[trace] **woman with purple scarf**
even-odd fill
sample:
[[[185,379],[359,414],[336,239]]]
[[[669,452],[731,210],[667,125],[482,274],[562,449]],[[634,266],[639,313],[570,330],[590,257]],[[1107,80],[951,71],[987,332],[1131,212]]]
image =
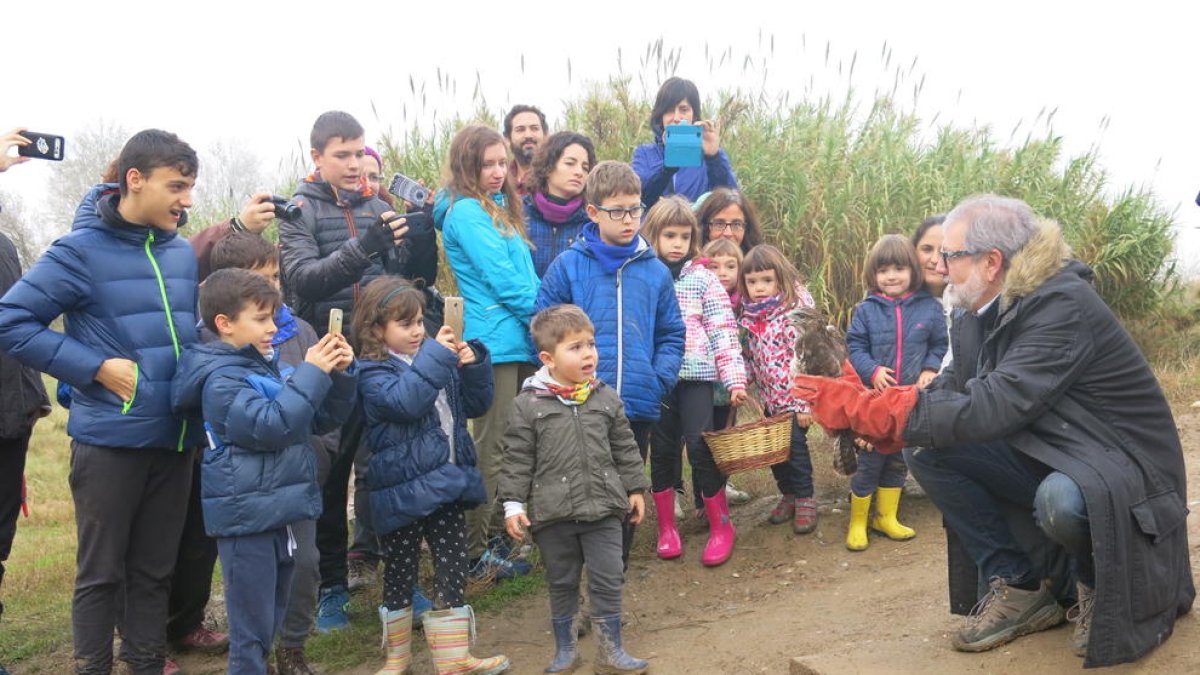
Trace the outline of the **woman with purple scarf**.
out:
[[[588,222],[583,195],[585,182],[591,168],[596,162],[594,146],[588,137],[572,132],[560,132],[552,135],[538,147],[531,165],[524,205],[528,236],[533,246],[532,254],[535,271],[540,280],[555,257],[568,248],[581,236],[581,229]]]

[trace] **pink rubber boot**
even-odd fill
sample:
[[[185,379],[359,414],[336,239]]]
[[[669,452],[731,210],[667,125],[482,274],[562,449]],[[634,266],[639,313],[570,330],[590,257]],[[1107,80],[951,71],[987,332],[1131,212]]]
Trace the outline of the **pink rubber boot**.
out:
[[[663,560],[676,558],[682,555],[682,543],[676,526],[674,513],[675,503],[675,492],[672,487],[661,491],[653,493],[656,510],[658,529],[657,554]]]
[[[705,511],[709,524],[709,538],[705,546],[702,557],[702,563],[706,566],[717,566],[727,561],[732,554],[736,533],[731,521],[725,490],[720,490],[714,497],[703,497]]]

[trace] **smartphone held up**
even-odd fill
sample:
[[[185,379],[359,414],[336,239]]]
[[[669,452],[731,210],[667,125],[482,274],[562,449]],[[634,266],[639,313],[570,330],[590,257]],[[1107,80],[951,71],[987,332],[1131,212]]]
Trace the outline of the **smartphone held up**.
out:
[[[55,161],[63,161],[65,154],[65,141],[64,136],[30,131],[21,131],[20,135],[31,142],[17,147],[17,156]]]

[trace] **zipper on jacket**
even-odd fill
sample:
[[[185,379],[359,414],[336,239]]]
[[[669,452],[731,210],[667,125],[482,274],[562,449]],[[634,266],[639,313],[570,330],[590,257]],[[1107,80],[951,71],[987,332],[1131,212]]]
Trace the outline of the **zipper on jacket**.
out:
[[[619,396],[623,396],[622,382],[623,378],[623,334],[624,332],[623,313],[622,275],[624,264],[617,268],[616,277],[617,311],[617,354],[616,389]]]
[[[144,246],[145,253],[154,271],[159,288],[164,310],[173,345],[175,355],[178,362],[181,352],[176,330],[173,319],[164,280],[159,266],[152,252],[151,247],[155,239],[153,228],[151,228]],[[177,444],[177,452],[183,452],[187,426],[187,422],[185,418],[182,422],[180,435]]]
[[[897,301],[895,305],[896,325],[896,360],[894,378],[896,385],[901,385],[906,383],[901,382],[902,362],[903,321],[903,314],[901,304]]]
[[[140,371],[140,368],[137,362],[134,362],[134,379],[133,392],[130,399],[123,403],[121,413],[123,415],[127,415],[131,409],[136,398]]]
[[[349,205],[342,203],[336,189],[331,186],[334,192],[335,200],[338,206],[342,207],[344,217],[347,223],[351,237],[357,238],[358,234],[353,215]],[[356,281],[352,286],[352,307],[357,307],[360,293],[360,284]],[[382,255],[381,257],[381,268],[383,266]]]
[[[592,469],[589,452],[586,452],[587,445],[586,440],[586,436],[579,413],[580,404],[571,406],[573,415],[578,444],[579,448],[584,451],[580,453],[584,466],[583,476],[594,476],[595,472]],[[593,495],[588,495],[589,499],[584,503],[603,503],[595,500]],[[588,489],[591,490],[595,481],[588,481]]]

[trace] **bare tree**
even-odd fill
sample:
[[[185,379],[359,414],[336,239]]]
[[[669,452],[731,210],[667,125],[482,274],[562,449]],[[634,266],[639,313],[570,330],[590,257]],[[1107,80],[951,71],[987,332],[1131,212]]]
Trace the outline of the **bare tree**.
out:
[[[27,269],[37,259],[50,241],[44,234],[31,225],[26,215],[23,201],[16,195],[0,191],[0,230],[13,242],[23,269]]]
[[[230,139],[218,139],[200,156],[200,171],[193,200],[194,204],[189,213],[190,231],[195,232],[210,224],[224,220],[238,213],[249,196],[260,190],[270,189],[263,179],[260,158],[244,144]]]
[[[49,236],[58,236],[69,231],[76,211],[83,197],[91,187],[99,183],[109,164],[116,159],[130,134],[121,125],[101,119],[96,119],[70,138],[66,158],[52,167],[45,204],[41,212],[46,216],[45,227]]]

